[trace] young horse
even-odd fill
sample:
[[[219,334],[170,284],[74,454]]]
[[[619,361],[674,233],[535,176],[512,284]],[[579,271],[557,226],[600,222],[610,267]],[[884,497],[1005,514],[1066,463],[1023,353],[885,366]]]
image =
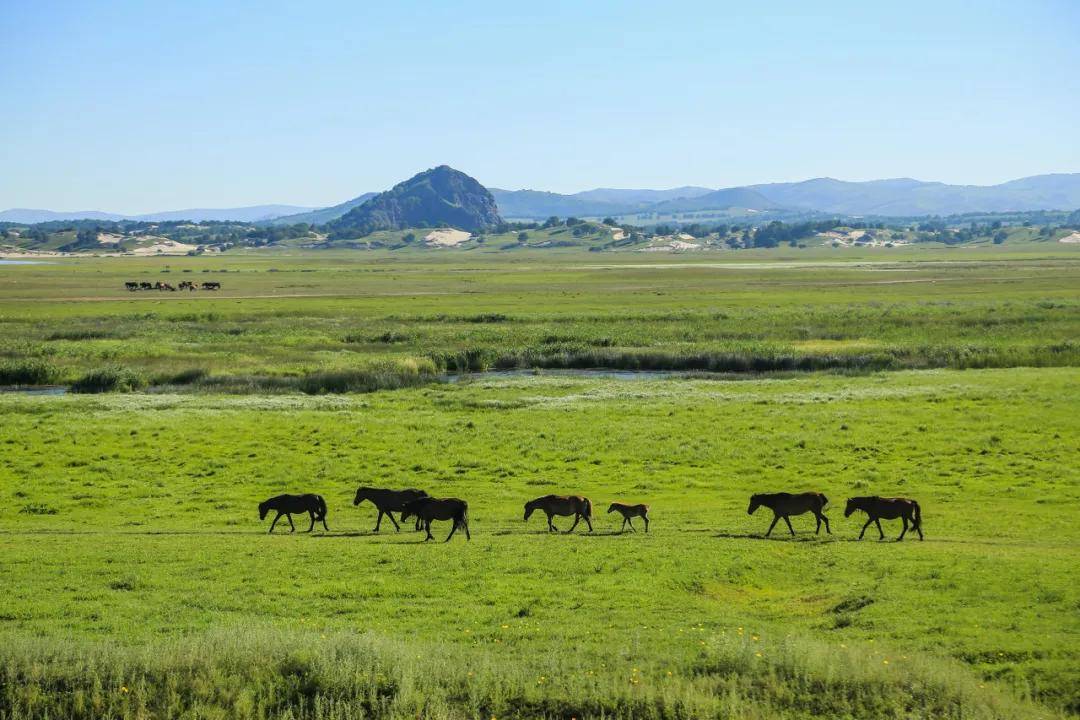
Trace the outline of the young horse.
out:
[[[645,504],[640,504],[632,505],[616,502],[612,502],[607,510],[609,514],[614,511],[618,511],[623,517],[623,523],[619,531],[623,532],[628,524],[632,531],[636,532],[631,520],[632,517],[642,517],[645,527],[645,532],[648,532],[649,522],[648,511],[649,513],[649,506]]]
[[[812,512],[817,517],[817,526],[814,534],[819,533],[823,521],[827,532],[831,534],[828,518],[824,515],[823,510],[828,501],[824,494],[815,492],[808,492],[799,494],[781,493],[757,494],[752,495],[747,513],[752,515],[760,505],[770,508],[774,512],[774,517],[764,537],[768,537],[780,518],[784,519],[793,537],[795,533],[790,523],[789,516]]]
[[[459,527],[465,530],[467,540],[471,540],[468,524],[468,506],[465,501],[454,498],[439,499],[428,497],[424,497],[406,503],[401,512],[402,523],[412,515],[422,522],[426,533],[425,542],[434,538],[431,532],[431,524],[433,520],[453,520],[451,531],[444,542],[448,542]]]
[[[270,509],[277,512],[268,532],[272,533],[277,522],[282,515],[286,515],[291,527],[291,532],[296,532],[291,515],[295,513],[309,513],[311,524],[307,532],[311,532],[317,520],[322,522],[324,529],[329,531],[325,521],[327,513],[327,506],[322,496],[315,494],[291,495],[286,494],[273,497],[259,504],[260,520],[264,520]]]
[[[848,517],[857,510],[862,510],[869,516],[859,535],[859,541],[863,538],[865,531],[871,522],[876,523],[881,540],[885,538],[879,519],[903,519],[903,529],[897,540],[901,542],[909,528],[909,521],[913,530],[918,532],[920,540],[924,540],[921,528],[921,510],[919,505],[915,500],[904,498],[887,498],[875,496],[848,498],[844,515]]]
[[[547,495],[525,503],[524,520],[527,521],[535,510],[540,509],[546,514],[549,531],[557,532],[557,528],[553,525],[552,517],[556,515],[561,516],[574,516],[574,522],[570,529],[564,532],[569,533],[575,529],[580,520],[584,519],[588,526],[590,532],[594,532],[591,523],[591,515],[592,507],[589,499],[582,496],[567,496]]]
[[[374,532],[379,532],[381,521],[385,514],[394,525],[396,530],[400,532],[400,527],[391,512],[401,512],[407,503],[422,498],[429,497],[425,491],[416,489],[395,490],[363,487],[357,489],[354,501],[355,507],[365,500],[371,501],[379,511]],[[418,517],[415,526],[415,530],[420,530],[420,521]]]

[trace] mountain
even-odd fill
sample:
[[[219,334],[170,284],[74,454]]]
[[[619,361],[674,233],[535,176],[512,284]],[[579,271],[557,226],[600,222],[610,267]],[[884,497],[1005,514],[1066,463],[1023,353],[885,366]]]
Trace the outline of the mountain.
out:
[[[749,188],[730,188],[713,191],[693,198],[682,198],[659,203],[649,207],[650,212],[667,213],[712,210],[725,210],[733,208],[756,210],[773,210],[782,209],[779,203],[770,200],[759,192]]]
[[[260,205],[250,207],[219,209],[191,209],[134,215],[126,215],[96,211],[83,211],[61,212],[33,209],[12,209],[0,212],[0,221],[30,224],[45,222],[87,219],[91,220],[114,221],[124,220],[153,222],[184,221],[198,222],[203,221],[223,221],[252,222],[268,220],[281,216],[316,209],[308,207],[288,205]]]
[[[475,179],[446,165],[443,165],[420,173],[359,205],[328,225],[334,233],[353,232],[363,235],[376,231],[445,225],[458,229],[474,232],[490,229],[502,222],[495,200],[491,193]]]
[[[108,221],[125,219],[125,216],[97,211],[84,211],[62,212],[39,209],[14,208],[0,211],[0,222],[8,222],[24,224],[33,224],[54,221],[63,221],[81,219],[88,219]]]
[[[624,189],[600,188],[568,195],[534,190],[512,190],[495,189],[491,191],[503,216],[514,218],[543,219],[552,216],[566,217],[571,216],[601,217],[607,215],[619,215],[641,211],[656,203],[682,198],[691,198],[713,192],[707,188],[689,186],[667,190]]]
[[[337,205],[292,215],[283,215],[272,219],[271,224],[276,225],[284,225],[302,223],[314,225],[325,224],[342,216],[352,209],[375,197],[377,193],[369,192]]]
[[[839,214],[895,216],[945,215],[972,212],[1002,212],[1080,208],[1080,173],[1033,176],[992,186],[952,185],[936,182],[924,182],[908,178],[855,182],[842,181],[830,178],[818,178],[800,182],[748,186],[779,206]]]

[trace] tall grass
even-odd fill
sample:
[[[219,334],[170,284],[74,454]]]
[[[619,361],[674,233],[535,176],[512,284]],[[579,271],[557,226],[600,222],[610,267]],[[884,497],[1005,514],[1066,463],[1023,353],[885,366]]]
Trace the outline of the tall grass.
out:
[[[71,719],[111,717],[351,720],[355,718],[746,718],[950,718],[971,720],[1054,717],[1047,709],[985,687],[959,664],[931,657],[910,658],[862,649],[839,650],[804,638],[787,638],[773,645],[743,636],[713,638],[687,668],[627,667],[613,661],[609,669],[588,670],[569,652],[509,662],[496,651],[400,642],[372,634],[324,634],[238,628],[139,648],[38,639],[17,639],[0,644],[0,716],[6,720]]]
[[[70,387],[71,392],[79,393],[131,392],[145,388],[147,384],[146,378],[138,372],[129,368],[121,366],[109,366],[92,370],[81,376],[72,383]]]
[[[17,360],[0,363],[0,385],[11,385],[15,386],[32,385],[45,385],[57,382],[60,376],[58,369],[50,363],[37,359],[28,359],[26,360]]]

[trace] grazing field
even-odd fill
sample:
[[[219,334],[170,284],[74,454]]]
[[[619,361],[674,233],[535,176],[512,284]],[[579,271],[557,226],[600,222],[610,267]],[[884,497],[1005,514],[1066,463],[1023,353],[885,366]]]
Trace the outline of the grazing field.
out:
[[[866,253],[847,263],[783,264],[776,254],[747,265],[661,263],[636,257],[613,269],[584,256],[506,259],[259,257],[104,259],[0,269],[0,366],[13,373],[40,365],[59,383],[122,370],[142,392],[51,396],[0,393],[0,718],[429,718],[1058,718],[1080,714],[1080,461],[1079,264],[1072,254],[985,253],[963,261],[912,251],[905,264]],[[375,509],[350,504],[357,484],[418,487],[469,501],[472,538],[425,544],[411,528],[374,535]],[[747,359],[724,375],[625,379],[538,374],[435,383],[428,376],[471,356],[478,367],[557,364],[590,347],[596,365],[695,368],[687,357]],[[864,519],[843,516],[844,497],[871,494],[914,496],[923,506],[925,543],[886,522],[887,542],[855,539]],[[818,489],[828,495],[833,534],[815,536],[809,514],[762,540],[770,513],[745,514],[751,492]],[[267,535],[255,506],[269,495],[300,490],[325,495],[330,532]],[[523,502],[547,493],[582,493],[593,499],[595,532],[551,535],[541,514],[522,521]],[[122,282],[160,276],[165,264],[176,278],[187,268],[223,283],[218,294],[125,293]],[[421,385],[390,391],[333,395],[316,382],[381,367],[387,385],[411,364]],[[652,505],[652,532],[616,533],[622,517],[604,512],[613,499]],[[756,367],[761,358],[836,358],[832,372],[797,372],[799,364]]]

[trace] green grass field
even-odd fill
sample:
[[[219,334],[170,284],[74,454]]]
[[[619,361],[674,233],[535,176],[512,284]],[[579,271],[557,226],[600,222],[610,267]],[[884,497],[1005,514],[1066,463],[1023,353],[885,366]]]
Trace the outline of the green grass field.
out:
[[[356,394],[305,394],[290,386],[175,384],[129,394],[0,397],[0,718],[493,718],[1053,718],[1080,714],[1080,469],[1079,264],[1075,253],[993,249],[957,256],[957,251],[860,252],[839,264],[811,254],[739,254],[742,264],[634,257],[554,256],[229,255],[211,258],[97,259],[0,269],[0,364],[48,363],[60,382],[115,364],[155,381],[195,368],[213,377],[284,378],[397,363],[448,367],[453,356],[550,365],[593,349],[623,368],[633,356],[676,367],[688,357],[888,357],[892,370],[838,361],[833,372],[783,372],[625,380],[546,373]],[[372,533],[375,509],[350,503],[358,484],[419,487],[468,500],[473,538],[426,544],[413,531]],[[834,535],[814,537],[809,515],[793,519],[798,536],[761,539],[771,516],[745,513],[751,492],[787,489],[825,491]],[[926,538],[884,542],[842,513],[845,496],[902,494],[921,501]],[[320,491],[328,501],[330,533],[266,535],[255,506],[267,496],[288,491]],[[555,491],[588,494],[596,507],[595,534],[549,535],[540,516],[522,522],[523,501]],[[124,293],[122,282],[146,278],[221,280],[221,294]],[[617,516],[602,512],[615,499],[653,505],[652,532],[617,534]]]

